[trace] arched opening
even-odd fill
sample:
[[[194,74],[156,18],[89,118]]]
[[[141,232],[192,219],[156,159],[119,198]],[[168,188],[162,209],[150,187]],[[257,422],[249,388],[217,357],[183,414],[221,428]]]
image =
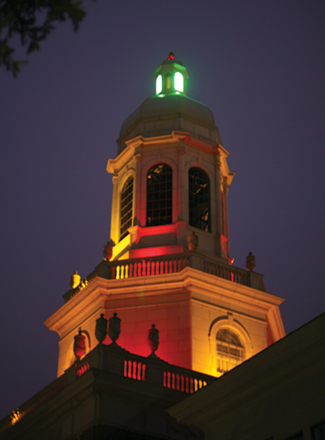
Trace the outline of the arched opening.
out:
[[[220,328],[217,333],[216,337],[217,373],[222,374],[230,370],[240,363],[244,361],[244,347],[236,333],[232,331],[228,328]]]
[[[160,94],[162,91],[162,75],[158,75],[157,79],[156,80],[156,94]]]
[[[211,232],[210,195],[210,184],[209,179],[206,173],[201,169],[196,167],[192,167],[189,171],[189,223],[190,225],[207,232]]]
[[[128,233],[128,228],[132,226],[133,202],[133,178],[129,177],[125,183],[122,190],[121,195],[121,200],[120,223],[120,240],[124,238]]]
[[[146,226],[152,226],[163,225],[172,223],[172,170],[167,164],[159,164],[150,169],[147,175],[147,217]]]
[[[176,91],[183,92],[184,90],[184,80],[183,76],[180,72],[176,72],[174,75],[174,87]]]

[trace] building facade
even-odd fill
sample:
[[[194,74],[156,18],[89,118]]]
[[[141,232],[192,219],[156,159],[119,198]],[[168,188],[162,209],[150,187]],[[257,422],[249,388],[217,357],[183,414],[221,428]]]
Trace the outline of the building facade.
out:
[[[103,312],[108,319],[115,311],[124,323],[119,345],[132,352],[145,357],[150,354],[145,334],[154,322],[160,333],[159,356],[172,364],[214,376],[219,376],[244,360],[249,358],[284,336],[284,328],[278,308],[283,299],[265,292],[262,275],[254,273],[254,261],[249,261],[249,271],[234,267],[229,253],[228,190],[234,176],[227,164],[228,152],[222,145],[212,113],[206,105],[187,97],[187,69],[172,54],[155,70],[156,94],[146,99],[123,123],[120,132],[117,158],[108,160],[107,171],[113,175],[113,191],[111,217],[111,240],[104,249],[104,260],[91,275],[65,295],[66,303],[44,323],[60,335],[58,377],[74,363],[73,343],[79,328],[93,336],[97,317]],[[87,344],[87,352],[97,343],[90,338]]]
[[[117,158],[108,160],[107,170],[113,177],[111,240],[104,246],[103,259],[84,280],[76,272],[71,278],[71,288],[64,296],[65,304],[45,321],[45,325],[60,335],[57,379],[47,387],[0,422],[0,439],[67,440],[106,439],[225,439],[325,440],[324,364],[325,360],[325,314],[286,337],[279,309],[282,299],[265,291],[262,275],[255,272],[255,256],[248,254],[245,269],[234,267],[230,252],[227,193],[234,176],[227,166],[228,152],[222,145],[211,111],[203,104],[187,97],[187,69],[171,54],[155,71],[156,93],[144,101],[121,125]]]

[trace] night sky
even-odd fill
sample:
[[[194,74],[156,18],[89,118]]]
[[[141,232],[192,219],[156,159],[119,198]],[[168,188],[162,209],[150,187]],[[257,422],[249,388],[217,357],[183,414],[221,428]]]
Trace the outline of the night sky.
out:
[[[41,51],[32,55],[16,80],[2,68],[0,74],[1,218],[1,290],[0,326],[1,334],[0,419],[16,408],[56,378],[58,336],[47,329],[42,323],[64,303],[62,296],[69,288],[70,276],[75,269],[85,278],[102,259],[102,248],[110,236],[111,175],[106,172],[107,159],[116,157],[119,131],[124,119],[147,97],[154,94],[154,71],[172,50],[188,69],[188,96],[207,104],[213,112],[223,145],[230,153],[228,161],[230,170],[236,172],[229,194],[230,247],[235,266],[245,268],[245,256],[251,251],[257,258],[256,272],[263,273],[267,292],[286,298],[281,308],[285,329],[289,333],[325,311],[323,256],[325,245],[324,221],[325,63],[325,2],[321,0],[216,1],[141,1],[89,0],[84,2],[87,15],[76,34],[69,23],[60,24],[42,45]]]

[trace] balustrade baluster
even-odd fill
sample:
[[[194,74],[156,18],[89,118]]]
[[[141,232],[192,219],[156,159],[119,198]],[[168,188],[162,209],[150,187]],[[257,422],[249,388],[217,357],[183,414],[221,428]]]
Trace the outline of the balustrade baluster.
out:
[[[132,362],[130,359],[128,362],[128,378],[132,378]]]
[[[127,363],[127,377],[129,377],[130,379],[131,375],[130,374],[131,370],[131,366],[132,364],[130,360],[128,360]]]
[[[142,263],[142,270],[143,276],[146,276],[146,262],[143,258]]]
[[[133,364],[133,371],[132,378],[136,380],[137,378],[137,361],[134,361]]]
[[[130,360],[128,360],[128,366],[127,377],[129,377],[130,379],[131,375],[131,370],[132,364]]]
[[[142,367],[142,381],[145,381],[146,373],[146,364],[143,364]]]

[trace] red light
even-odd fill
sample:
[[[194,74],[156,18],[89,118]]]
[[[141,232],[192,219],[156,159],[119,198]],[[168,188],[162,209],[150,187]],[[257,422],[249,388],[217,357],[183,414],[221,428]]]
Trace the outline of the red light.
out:
[[[129,251],[129,257],[132,258],[142,258],[153,257],[157,256],[170,255],[184,252],[184,246],[182,245],[170,245],[168,246],[159,246],[151,248],[146,248],[134,249]]]
[[[174,52],[170,52],[168,58],[168,60],[174,60],[175,58],[174,54],[172,53]]]

